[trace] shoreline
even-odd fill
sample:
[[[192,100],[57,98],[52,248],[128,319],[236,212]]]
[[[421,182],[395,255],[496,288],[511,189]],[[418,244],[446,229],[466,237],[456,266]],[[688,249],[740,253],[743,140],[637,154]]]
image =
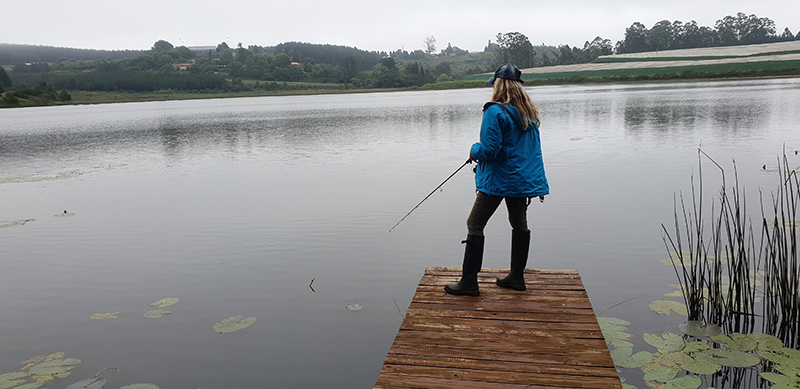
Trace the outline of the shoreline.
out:
[[[450,90],[480,88],[484,88],[484,81],[476,80],[460,80],[426,85],[421,87],[370,89],[315,89],[229,92],[202,92],[174,91],[170,90],[153,92],[108,92],[86,91],[70,91],[73,100],[47,104],[0,108],[6,109],[55,106],[87,105],[141,102],[168,101],[259,97],[353,94],[420,91]],[[707,76],[700,73],[692,77],[685,77],[678,74],[673,77],[638,75],[607,77],[576,77],[526,80],[526,87],[553,85],[595,84],[626,83],[668,83],[743,80],[760,80],[790,78],[800,78],[800,73],[792,74],[725,76],[715,77]]]

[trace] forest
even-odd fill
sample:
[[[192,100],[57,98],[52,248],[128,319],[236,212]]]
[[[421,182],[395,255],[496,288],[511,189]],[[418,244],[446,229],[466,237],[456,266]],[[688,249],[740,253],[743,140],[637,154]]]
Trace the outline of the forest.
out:
[[[225,42],[204,48],[177,46],[160,39],[148,51],[110,51],[0,44],[0,106],[38,105],[68,101],[69,91],[133,92],[144,93],[168,90],[191,91],[197,93],[318,89],[320,84],[339,89],[406,88],[459,80],[471,74],[491,72],[501,63],[513,63],[522,68],[588,63],[606,55],[688,48],[739,45],[785,41],[798,39],[787,27],[779,35],[772,19],[739,13],[719,19],[713,27],[700,26],[694,21],[659,21],[649,28],[637,21],[625,30],[624,39],[615,44],[599,36],[585,42],[584,47],[533,45],[527,36],[519,32],[499,33],[489,41],[482,52],[469,52],[449,43],[439,50],[435,36],[426,36],[422,41],[424,48],[410,52],[401,49],[387,52],[364,51],[353,47],[295,42],[285,42],[275,46],[239,45],[231,47]]]

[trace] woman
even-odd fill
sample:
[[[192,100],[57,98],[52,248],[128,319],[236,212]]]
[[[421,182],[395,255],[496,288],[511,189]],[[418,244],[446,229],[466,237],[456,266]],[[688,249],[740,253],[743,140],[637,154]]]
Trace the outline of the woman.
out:
[[[445,291],[449,294],[479,296],[477,276],[482,264],[484,241],[484,227],[501,202],[505,200],[512,229],[511,266],[508,276],[496,280],[497,285],[516,290],[525,290],[524,271],[527,261],[530,242],[530,231],[527,225],[526,211],[531,198],[538,197],[543,201],[549,190],[542,159],[538,111],[522,87],[521,72],[515,65],[506,64],[499,67],[486,84],[493,85],[493,94],[490,102],[485,104],[479,142],[471,146],[469,159],[478,161],[476,172],[476,199],[467,221],[468,235],[465,241],[466,245],[461,278],[457,283],[445,285]]]

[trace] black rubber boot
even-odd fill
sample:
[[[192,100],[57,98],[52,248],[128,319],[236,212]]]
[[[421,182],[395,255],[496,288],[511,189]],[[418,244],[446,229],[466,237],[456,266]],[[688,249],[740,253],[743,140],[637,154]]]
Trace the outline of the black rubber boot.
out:
[[[481,269],[484,249],[484,236],[468,235],[466,240],[461,243],[466,243],[464,259],[462,269],[462,278],[456,283],[446,285],[444,289],[448,293],[458,295],[479,296],[479,288],[477,279],[478,273]]]
[[[503,278],[497,278],[497,285],[505,288],[509,288],[520,291],[526,290],[524,279],[524,270],[526,266],[529,252],[530,242],[530,231],[526,231],[512,230],[511,257],[511,266],[509,275]]]

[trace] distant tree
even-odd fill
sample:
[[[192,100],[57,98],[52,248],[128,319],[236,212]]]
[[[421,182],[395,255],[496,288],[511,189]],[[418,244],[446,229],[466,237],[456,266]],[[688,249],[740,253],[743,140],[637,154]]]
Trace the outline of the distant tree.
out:
[[[494,52],[498,50],[499,46],[495,43],[493,43],[490,39],[486,47],[485,45],[484,52]]]
[[[778,38],[782,41],[790,41],[795,39],[795,37],[788,27],[787,26]]]
[[[450,76],[452,72],[450,63],[448,62],[440,62],[434,69],[434,73],[437,77],[443,74],[445,75]]]
[[[358,75],[358,71],[356,59],[351,56],[347,56],[342,59],[340,64],[342,71],[342,78],[345,83],[349,83],[352,79]]]
[[[230,49],[230,48],[226,42],[221,42],[216,48],[216,52],[219,53],[220,53],[226,50]]]
[[[391,57],[386,57],[388,58],[382,58],[379,63],[388,69],[395,69],[396,67],[396,63],[395,59]]]
[[[12,86],[12,82],[7,74],[5,70],[1,65],[0,67],[0,89],[2,89],[2,87],[10,87]]]
[[[533,66],[535,54],[532,46],[529,40],[525,35],[518,32],[511,32],[503,34],[499,32],[496,37],[498,43],[497,60],[500,64],[505,63],[511,63],[521,68],[528,68]]]
[[[631,53],[649,51],[650,47],[647,40],[648,30],[641,22],[634,22],[630,27],[626,29],[624,40],[617,42],[616,48],[616,52],[620,54],[625,53]]]
[[[276,55],[273,59],[272,63],[275,68],[288,68],[291,64],[292,61],[290,56],[289,55],[284,53],[281,53]]]
[[[428,35],[424,40],[425,48],[424,52],[429,55],[435,52],[436,50],[436,38],[432,35]]]
[[[155,42],[152,48],[153,51],[161,52],[162,51],[169,51],[173,49],[174,47],[172,44],[164,40],[160,40],[156,42]]]
[[[583,51],[587,53],[587,62],[591,62],[598,57],[604,55],[609,55],[613,53],[612,43],[610,39],[604,39],[598,36],[590,42],[586,41],[584,45]]]
[[[660,51],[671,49],[673,44],[674,35],[673,24],[666,20],[662,20],[653,25],[648,31],[646,35],[646,40],[651,50]]]
[[[408,59],[415,60],[419,60],[425,58],[426,54],[424,51],[420,50],[414,50],[409,54]]]

